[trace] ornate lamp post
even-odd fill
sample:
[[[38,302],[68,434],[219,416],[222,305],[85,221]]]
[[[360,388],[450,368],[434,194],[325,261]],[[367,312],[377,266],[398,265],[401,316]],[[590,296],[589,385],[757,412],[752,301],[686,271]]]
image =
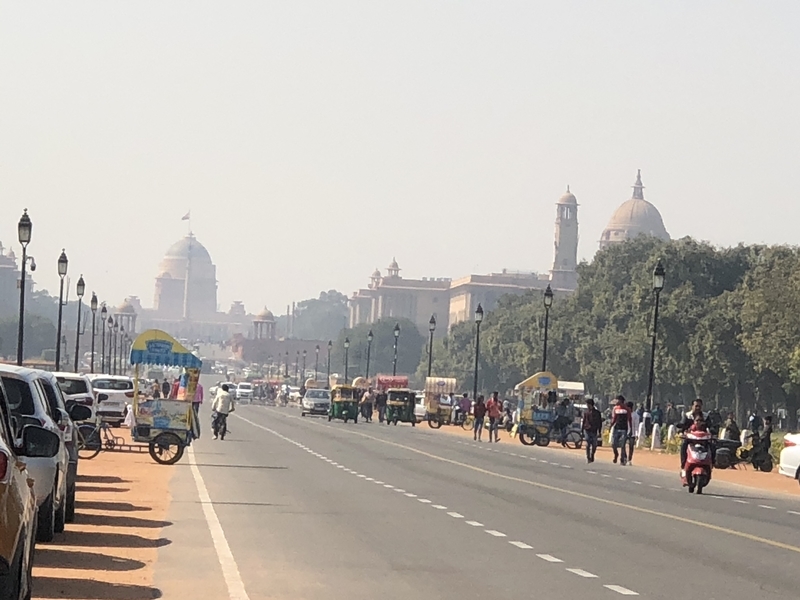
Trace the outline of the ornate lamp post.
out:
[[[113,375],[114,353],[114,341],[113,334],[114,320],[112,316],[109,316],[107,321],[108,331],[108,343],[109,341],[107,364],[107,374]]]
[[[119,328],[118,343],[116,363],[116,374],[123,375],[122,363],[123,365],[123,343],[126,333],[123,325],[119,324]]]
[[[113,331],[112,338],[112,374],[115,375],[117,374],[118,353],[117,344],[118,338],[118,334],[120,327],[118,319],[114,321],[112,331]]]
[[[654,372],[657,341],[657,332],[659,309],[660,294],[664,287],[665,281],[665,268],[659,259],[653,273],[653,288],[655,296],[652,342],[650,366],[647,397],[646,402],[646,411],[650,412],[652,407],[652,403],[654,380]]]
[[[431,377],[432,369],[432,358],[434,338],[434,334],[436,327],[436,322],[435,315],[432,315],[429,324],[430,339],[429,346],[428,368],[427,375],[429,377]]]
[[[371,347],[374,337],[372,330],[370,330],[367,335],[368,346],[367,350],[366,363],[366,379],[369,379],[369,373],[371,353]]]
[[[548,338],[549,320],[549,312],[553,302],[553,293],[549,283],[543,295],[543,301],[545,309],[545,317],[544,338],[543,351],[542,372],[546,371],[547,361]]]
[[[100,312],[102,325],[101,326],[101,371],[103,374],[107,373],[106,348],[105,339],[106,341],[106,334],[105,329],[106,321],[108,317],[108,313],[106,305],[104,303],[101,308]]]
[[[306,376],[306,363],[307,351],[304,349],[302,353],[302,376],[305,382]]]
[[[68,259],[65,252],[63,248],[57,263],[58,267],[58,272],[60,279],[59,299],[57,328],[56,345],[55,370],[60,372],[61,358],[61,344],[62,332],[63,310],[63,305],[64,283],[68,268]]]
[[[289,354],[288,349],[285,353],[284,377],[284,378],[288,378],[288,366]]]
[[[319,355],[320,349],[319,345],[316,345],[315,348],[315,382],[317,381],[318,377],[318,371]]]
[[[90,367],[90,371],[93,375],[95,371],[95,347],[96,325],[96,315],[98,307],[98,300],[96,295],[93,291],[90,306],[92,314],[92,329],[91,348]]]
[[[393,358],[393,376],[396,375],[397,365],[398,341],[400,334],[401,328],[397,322],[393,330],[394,339],[393,350],[394,355]]]
[[[299,387],[298,371],[300,359],[300,352],[298,349],[296,353],[296,358],[294,368],[294,377],[295,385]]]
[[[326,390],[330,387],[331,363],[331,352],[333,344],[330,339],[327,345],[327,373]]]
[[[349,353],[350,341],[347,336],[344,341],[345,357],[345,365],[344,363],[345,371],[345,383],[349,382]]]
[[[24,316],[25,298],[26,270],[28,258],[27,253],[27,247],[31,240],[32,228],[32,223],[25,209],[18,223],[18,238],[22,248],[19,312],[18,327],[17,356],[17,365],[21,366],[23,362],[24,332]],[[35,261],[31,260],[31,271],[35,270]]]
[[[484,312],[480,303],[479,303],[475,313],[476,332],[475,353],[474,375],[473,396],[473,400],[477,399],[478,384],[479,362],[480,338],[480,328],[482,320],[483,320]]]
[[[74,371],[78,373],[79,367],[80,339],[81,333],[81,323],[82,301],[85,291],[85,283],[81,274],[77,284],[78,308],[76,332],[75,352],[74,361]]]

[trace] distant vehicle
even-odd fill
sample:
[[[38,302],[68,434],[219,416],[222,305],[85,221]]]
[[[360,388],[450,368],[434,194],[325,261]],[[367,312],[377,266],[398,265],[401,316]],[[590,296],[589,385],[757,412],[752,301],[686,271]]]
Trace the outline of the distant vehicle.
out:
[[[780,454],[779,473],[786,476],[796,479],[800,482],[800,433],[793,434],[789,433],[784,436],[784,448]]]
[[[418,423],[423,421],[427,419],[427,409],[426,409],[424,392],[416,392],[415,399],[415,406],[414,413]]]
[[[88,376],[82,374],[62,372],[53,373],[56,377],[60,388],[67,402],[71,401],[89,408],[93,412],[89,420],[93,422],[96,418],[97,404],[97,399],[90,380]]]
[[[90,380],[98,400],[97,413],[102,420],[118,427],[123,423],[128,405],[134,398],[132,378],[125,376],[101,375],[89,375]]]
[[[299,402],[301,399],[300,392],[300,388],[295,386],[289,386],[288,388],[290,401]]]
[[[305,394],[301,402],[301,416],[305,417],[308,414],[327,415],[330,408],[330,391],[322,389],[308,389]]]
[[[235,397],[238,402],[244,401],[248,402],[252,401],[253,395],[253,388],[251,383],[247,382],[241,382],[236,386],[235,391]]]

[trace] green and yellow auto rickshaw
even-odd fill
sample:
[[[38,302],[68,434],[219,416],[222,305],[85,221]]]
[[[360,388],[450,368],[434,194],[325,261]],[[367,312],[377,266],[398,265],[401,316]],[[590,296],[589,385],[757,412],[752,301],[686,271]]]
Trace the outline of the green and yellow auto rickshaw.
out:
[[[331,390],[331,407],[328,416],[328,420],[337,419],[342,419],[345,423],[351,420],[357,424],[359,408],[358,404],[359,398],[359,390],[348,385],[335,385]]]
[[[398,422],[411,423],[412,427],[416,426],[415,403],[416,393],[408,388],[392,388],[387,390],[386,419],[387,424],[392,424],[397,425]]]

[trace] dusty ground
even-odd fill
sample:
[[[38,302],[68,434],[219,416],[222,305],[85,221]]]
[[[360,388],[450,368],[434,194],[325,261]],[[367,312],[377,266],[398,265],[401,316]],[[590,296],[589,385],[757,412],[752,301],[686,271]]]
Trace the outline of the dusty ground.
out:
[[[75,523],[68,524],[65,533],[57,535],[53,544],[37,544],[34,573],[34,599],[142,600],[162,597],[161,592],[153,586],[153,568],[159,548],[169,544],[169,523],[164,519],[170,502],[169,483],[175,468],[156,464],[147,453],[128,453],[103,451],[94,460],[80,460]]]

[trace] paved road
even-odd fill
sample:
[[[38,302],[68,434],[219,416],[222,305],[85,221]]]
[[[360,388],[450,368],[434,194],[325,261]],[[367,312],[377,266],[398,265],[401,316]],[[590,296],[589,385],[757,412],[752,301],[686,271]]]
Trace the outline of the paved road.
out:
[[[172,489],[172,544],[161,550],[155,582],[167,598],[201,592],[206,598],[380,599],[435,598],[446,599],[544,597],[616,598],[627,595],[674,600],[691,580],[701,578],[705,583],[699,595],[708,599],[796,598],[800,574],[800,503],[789,497],[762,494],[734,486],[712,484],[706,496],[691,496],[676,485],[675,477],[647,469],[598,463],[586,466],[579,453],[524,447],[517,443],[484,444],[420,427],[333,423],[321,418],[301,418],[295,409],[242,406],[230,421],[232,433],[224,443],[205,437],[195,443],[192,455],[178,466]]]

